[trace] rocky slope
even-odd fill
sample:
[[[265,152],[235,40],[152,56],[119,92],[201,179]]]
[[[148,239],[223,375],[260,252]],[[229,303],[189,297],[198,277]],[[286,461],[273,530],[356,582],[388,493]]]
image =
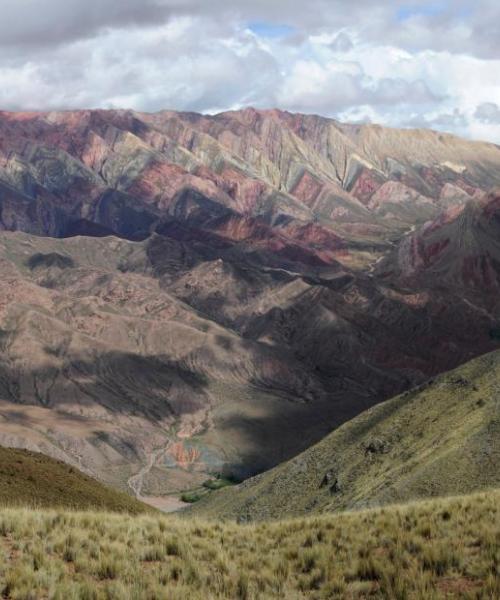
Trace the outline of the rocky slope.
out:
[[[498,347],[500,311],[494,292],[498,284],[495,231],[499,209],[494,194],[483,200],[483,192],[499,182],[500,149],[491,144],[469,142],[432,132],[386,130],[373,126],[354,127],[318,117],[252,109],[213,116],[166,112],[151,115],[124,111],[0,114],[0,442],[47,452],[142,497],[177,492],[221,471],[245,478],[290,458],[365,409],[470,358]],[[470,293],[463,294],[463,267],[452,261],[471,256],[488,256],[473,263]],[[440,271],[420,267],[440,253],[444,252]],[[455,244],[463,250],[445,254]],[[447,245],[431,236],[445,236]]]
[[[203,516],[231,518],[246,521],[368,507],[392,503],[403,503],[418,499],[466,493],[500,486],[500,405],[498,397],[500,374],[500,351],[481,357],[363,413],[328,436],[318,444],[290,461],[232,488],[226,488],[203,499],[189,511]]]
[[[217,470],[233,460],[238,468],[251,470],[256,466],[242,464],[237,452],[251,451],[242,440],[235,444],[237,453],[213,432],[214,412],[220,407],[227,436],[235,436],[240,426],[238,420],[272,412],[296,415],[297,423],[310,412],[307,401],[314,398],[324,407],[327,398],[320,381],[287,350],[244,338],[208,319],[168,292],[153,275],[154,267],[148,255],[154,252],[155,239],[139,244],[111,238],[73,238],[69,240],[30,237],[24,234],[4,234],[0,241],[1,296],[0,315],[1,320],[0,411],[2,422],[0,437],[3,443],[37,449],[68,461],[112,483],[123,483],[143,464],[153,466],[156,461],[194,471],[188,477],[201,478],[204,471]],[[261,463],[271,462],[280,456],[282,442],[270,439]],[[321,417],[309,414],[313,432],[321,427]],[[213,437],[207,442],[189,440],[204,433]],[[182,484],[173,475],[173,489]],[[129,483],[138,494],[142,492],[133,481]]]
[[[410,234],[399,245],[398,252],[390,255],[377,266],[378,275],[396,277],[398,281],[410,286],[424,286],[436,288],[456,288],[469,295],[478,292],[496,295],[500,270],[500,190],[496,189],[475,202],[469,201],[464,205],[454,207],[443,212],[436,218]]]

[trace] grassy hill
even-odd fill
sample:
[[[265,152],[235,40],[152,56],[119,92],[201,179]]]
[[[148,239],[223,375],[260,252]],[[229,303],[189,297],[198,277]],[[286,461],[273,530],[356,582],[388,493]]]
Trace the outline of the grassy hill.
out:
[[[474,360],[419,387],[366,411],[331,434],[318,444],[291,460],[238,486],[210,494],[190,509],[201,516],[234,518],[245,520],[277,518],[329,511],[366,507],[430,497],[468,493],[500,486],[500,352],[494,352]]]
[[[79,510],[91,509],[138,514],[152,511],[147,506],[124,493],[108,487],[63,462],[57,461],[44,455],[23,450],[0,447],[0,506],[25,506],[57,508],[61,507]]]
[[[190,600],[223,598],[242,599],[423,598],[436,600],[447,598],[498,598],[500,591],[499,564],[500,492],[493,492],[474,496],[431,501],[405,506],[248,525],[206,523],[163,516],[138,516],[15,509],[0,510],[0,596],[9,599],[47,598],[62,599],[149,599]]]

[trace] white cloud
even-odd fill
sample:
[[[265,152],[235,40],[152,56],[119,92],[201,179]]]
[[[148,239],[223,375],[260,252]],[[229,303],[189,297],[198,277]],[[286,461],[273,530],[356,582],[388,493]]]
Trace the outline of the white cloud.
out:
[[[42,61],[25,63],[20,68],[0,67],[0,102],[3,108],[29,110],[38,108],[121,107],[152,111],[170,107],[186,110],[219,110],[241,103],[251,103],[267,97],[267,102],[273,103],[272,91],[279,81],[280,74],[272,55],[263,51],[256,41],[248,36],[236,43],[221,36],[218,27],[202,19],[185,17],[160,27],[109,30],[97,38],[84,39],[66,45],[63,53],[56,50],[45,54]]]

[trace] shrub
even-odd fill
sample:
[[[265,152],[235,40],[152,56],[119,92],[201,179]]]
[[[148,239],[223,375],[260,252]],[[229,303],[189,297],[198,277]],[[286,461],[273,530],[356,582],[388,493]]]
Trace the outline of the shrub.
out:
[[[181,495],[181,499],[183,502],[190,503],[195,503],[199,501],[201,499],[202,495],[198,492],[185,492]]]

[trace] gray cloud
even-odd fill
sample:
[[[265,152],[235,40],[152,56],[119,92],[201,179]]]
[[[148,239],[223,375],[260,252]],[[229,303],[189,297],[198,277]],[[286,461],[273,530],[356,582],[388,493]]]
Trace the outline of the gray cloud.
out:
[[[354,48],[354,45],[349,35],[342,31],[338,34],[330,44],[330,48],[337,53],[344,53],[348,52]]]
[[[396,104],[410,105],[427,104],[435,103],[443,99],[437,94],[432,92],[424,81],[420,80],[408,81],[401,78],[383,78],[378,81],[372,95],[367,98],[371,104],[387,104],[391,105]]]
[[[365,40],[395,44],[408,49],[424,49],[447,50],[497,58],[500,48],[500,10],[497,0],[449,0],[437,3],[432,1],[391,1],[382,3],[377,0],[359,0],[355,3],[345,0],[310,0],[306,3],[292,3],[288,0],[209,0],[104,0],[2,0],[2,18],[0,22],[0,47],[41,45],[52,46],[68,41],[97,35],[106,28],[117,28],[129,25],[140,26],[165,23],[170,18],[189,15],[211,17],[228,24],[255,21],[266,21],[290,25],[302,32],[311,33],[352,27],[358,29]],[[346,42],[346,38],[340,36],[338,43]]]
[[[0,22],[0,46],[35,46],[39,45],[52,46],[65,42],[92,36],[109,27],[114,28],[129,25],[145,25],[168,19],[171,14],[170,7],[159,0],[82,0],[2,0],[2,18]]]
[[[278,98],[280,106],[293,111],[314,112],[330,115],[352,108],[368,105],[375,107],[395,107],[424,105],[431,106],[440,100],[440,97],[432,92],[423,80],[408,81],[401,78],[385,78],[375,79],[368,77],[359,64],[355,63],[348,64],[344,70],[322,68],[317,65],[305,63],[300,65],[285,81]]]
[[[265,21],[288,24],[307,31],[312,31],[325,24],[325,15],[328,22],[337,25],[350,22],[350,18],[340,17],[345,7],[344,1],[310,0],[307,4],[291,6],[289,0],[252,0],[227,2],[222,0],[120,0],[2,0],[2,18],[0,22],[0,46],[44,45],[51,46],[72,40],[92,37],[107,28],[119,28],[129,25],[143,26],[153,24],[161,24],[174,17],[193,16],[213,17],[221,22],[227,23]],[[362,6],[377,5],[371,0],[361,0],[358,9],[350,10],[351,14],[357,13]]]
[[[450,113],[442,113],[432,118],[427,121],[429,126],[441,129],[450,130],[466,127],[468,122],[467,116],[463,112],[458,109],[454,109],[454,111]]]
[[[488,124],[500,124],[500,107],[495,103],[491,102],[487,102],[479,105],[476,110],[474,115],[480,122]]]

